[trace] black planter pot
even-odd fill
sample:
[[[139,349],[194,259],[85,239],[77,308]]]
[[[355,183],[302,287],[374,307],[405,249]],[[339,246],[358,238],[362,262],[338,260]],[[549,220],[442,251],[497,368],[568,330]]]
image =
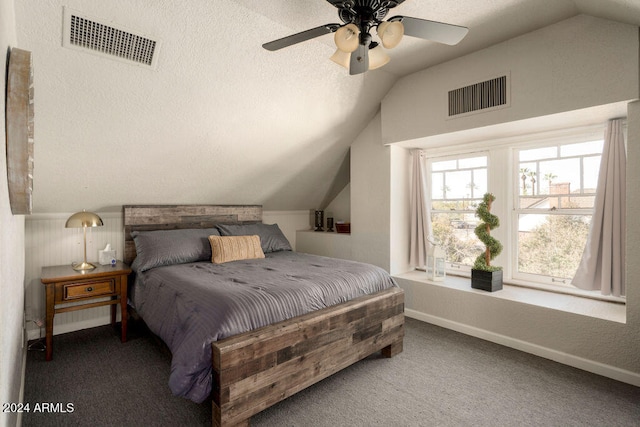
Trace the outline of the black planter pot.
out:
[[[502,270],[490,271],[486,271],[482,270],[472,269],[471,283],[471,287],[475,289],[479,289],[491,292],[497,291],[502,289],[503,285],[503,274]]]

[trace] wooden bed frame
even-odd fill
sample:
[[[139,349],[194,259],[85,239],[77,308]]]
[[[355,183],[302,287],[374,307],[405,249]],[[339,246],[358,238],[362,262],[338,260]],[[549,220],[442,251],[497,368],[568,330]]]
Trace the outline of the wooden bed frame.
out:
[[[212,343],[213,385],[212,390],[213,426],[249,425],[251,416],[358,361],[381,350],[383,357],[392,357],[402,351],[404,332],[404,292],[399,288],[393,288],[268,326]],[[135,247],[130,231],[186,228],[209,228],[219,224],[248,224],[262,222],[262,207],[254,205],[126,205],[124,209],[125,250],[124,261],[129,264],[135,259]]]

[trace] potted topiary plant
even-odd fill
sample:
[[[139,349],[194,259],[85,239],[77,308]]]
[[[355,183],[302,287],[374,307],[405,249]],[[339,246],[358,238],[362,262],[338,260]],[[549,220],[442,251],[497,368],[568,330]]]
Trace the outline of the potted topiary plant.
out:
[[[491,205],[495,199],[494,195],[490,193],[486,193],[483,197],[483,201],[477,207],[475,214],[482,222],[475,229],[475,235],[485,244],[485,251],[476,258],[472,271],[472,277],[471,282],[472,288],[484,290],[493,292],[502,289],[502,267],[492,266],[491,262],[502,250],[502,244],[496,239],[490,235],[490,231],[499,226],[499,218],[495,215],[491,214]]]

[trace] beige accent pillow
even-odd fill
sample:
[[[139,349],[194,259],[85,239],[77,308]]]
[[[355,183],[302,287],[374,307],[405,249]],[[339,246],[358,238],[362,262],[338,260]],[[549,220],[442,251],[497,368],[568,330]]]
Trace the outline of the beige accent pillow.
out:
[[[265,258],[260,242],[259,235],[231,236],[217,236],[213,235],[208,238],[210,242],[212,250],[212,263],[220,264],[227,262],[248,259],[252,259]]]

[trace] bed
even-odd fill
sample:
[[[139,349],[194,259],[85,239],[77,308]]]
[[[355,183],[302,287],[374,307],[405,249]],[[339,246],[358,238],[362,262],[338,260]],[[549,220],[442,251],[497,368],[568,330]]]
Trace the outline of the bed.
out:
[[[262,207],[254,205],[128,205],[123,207],[125,240],[124,261],[134,266],[135,275],[130,293],[133,307],[150,329],[164,341],[172,352],[172,376],[169,384],[174,393],[198,401],[211,396],[214,426],[248,425],[251,416],[350,365],[379,351],[385,358],[401,353],[404,333],[404,294],[382,270],[366,264],[296,253],[286,248],[288,243],[276,225],[262,224]],[[260,235],[256,257],[217,264],[203,258],[207,243],[215,245],[217,236],[197,249],[199,260],[180,242],[187,236],[191,245],[194,236],[222,235],[254,242],[253,229]],[[250,313],[234,314],[231,321],[217,316],[229,306],[242,307]],[[207,281],[216,280],[224,273],[224,281],[220,289],[212,290]],[[179,236],[173,248],[157,238]],[[222,293],[232,293],[230,301],[218,306]],[[276,294],[284,295],[283,302],[274,301]],[[325,280],[327,268],[331,270],[331,281]],[[169,251],[167,256],[156,256],[157,252]],[[153,247],[153,257],[149,257],[149,247]],[[178,260],[165,261],[179,254]],[[193,339],[195,344],[184,344]]]

